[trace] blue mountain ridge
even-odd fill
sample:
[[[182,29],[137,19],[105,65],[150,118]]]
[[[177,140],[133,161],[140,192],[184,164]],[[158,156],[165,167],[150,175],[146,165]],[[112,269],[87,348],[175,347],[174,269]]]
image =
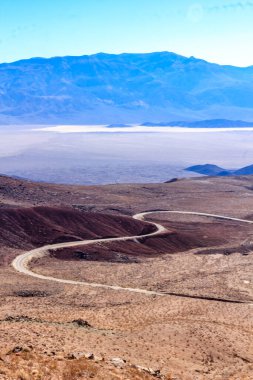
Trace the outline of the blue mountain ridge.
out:
[[[242,168],[234,170],[230,169],[224,169],[216,165],[210,164],[205,164],[201,165],[196,165],[185,168],[186,171],[194,172],[200,174],[210,176],[228,176],[253,175],[253,164],[251,165],[246,166]]]
[[[57,123],[72,124],[120,124],[153,122],[166,123],[175,120],[182,120],[186,123],[214,119],[219,120],[223,119],[253,121],[253,66],[243,68],[231,66],[223,66],[192,57],[188,58],[169,52],[156,52],[158,53],[134,54],[125,53],[117,55],[101,53],[93,55],[56,57],[50,58],[33,58],[10,63],[0,64],[0,124],[36,123],[51,124]]]

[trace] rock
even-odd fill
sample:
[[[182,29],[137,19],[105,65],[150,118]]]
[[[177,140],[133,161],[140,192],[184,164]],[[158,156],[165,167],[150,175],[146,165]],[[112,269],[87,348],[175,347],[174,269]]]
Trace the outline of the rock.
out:
[[[154,370],[154,369],[149,368],[149,373],[153,376],[159,378],[161,377],[161,374],[159,369]]]
[[[33,318],[23,315],[20,315],[16,316],[7,316],[4,320],[4,321],[11,322],[36,322],[41,323],[43,322],[39,319],[35,318]]]
[[[155,377],[160,378],[161,378],[161,374],[159,369],[154,370],[154,369],[149,368],[138,365],[134,365],[131,367],[135,368],[140,371],[145,372]]]
[[[85,355],[83,352],[75,352],[73,353],[69,353],[66,357],[67,359],[72,360],[79,359],[86,356]]]
[[[14,347],[11,351],[10,351],[6,354],[8,355],[12,353],[18,353],[23,351],[23,347],[19,346]]]
[[[137,370],[149,373],[149,368],[144,367],[139,365],[133,365],[132,367],[137,369]]]
[[[94,358],[95,363],[96,362],[104,361],[104,357],[100,355],[96,356],[98,355],[94,355],[93,360]]]
[[[75,354],[71,353],[68,354],[64,357],[69,360],[73,360],[76,359]]]
[[[84,327],[88,328],[86,327],[91,327],[91,326],[87,321],[80,318],[79,319],[73,320],[72,323],[78,325],[80,327]]]
[[[90,360],[94,359],[94,354],[89,352],[90,353],[85,353],[84,356],[85,358]]]
[[[116,367],[121,368],[125,365],[126,361],[126,360],[119,358],[115,357],[117,358],[113,358],[109,361]]]
[[[19,291],[14,292],[15,295],[19,297],[46,297],[50,294],[44,291],[34,290],[21,290]]]
[[[71,352],[73,353],[69,353],[66,357],[67,359],[72,360],[76,359],[77,360],[83,358],[85,358],[91,360],[97,360],[99,361],[104,359],[99,357],[95,357],[93,353],[89,352],[85,353],[86,352]]]

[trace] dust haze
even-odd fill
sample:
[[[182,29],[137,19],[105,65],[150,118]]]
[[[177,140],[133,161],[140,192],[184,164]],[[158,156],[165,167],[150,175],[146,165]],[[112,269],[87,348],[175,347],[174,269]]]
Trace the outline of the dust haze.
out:
[[[151,133],[130,133],[126,132],[120,133],[115,132],[107,133],[96,132],[92,133],[59,133],[51,131],[39,131],[24,127],[9,128],[2,126],[0,130],[1,149],[0,156],[0,170],[2,174],[18,176],[37,181],[72,184],[92,184],[148,182],[153,183],[162,182],[175,177],[187,177],[197,175],[183,170],[189,165],[209,163],[232,169],[252,164],[253,150],[252,140],[253,131],[232,131],[203,133],[194,131],[190,133],[165,133],[161,132]],[[34,126],[34,129],[39,129],[39,126]]]

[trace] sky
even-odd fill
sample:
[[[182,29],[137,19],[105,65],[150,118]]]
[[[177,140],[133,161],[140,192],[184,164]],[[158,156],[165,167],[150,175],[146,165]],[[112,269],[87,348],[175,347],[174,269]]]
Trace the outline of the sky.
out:
[[[10,62],[25,58],[93,54],[101,52],[118,54],[124,52],[138,53],[160,51],[169,51],[188,56],[192,56],[221,64],[228,64],[240,66],[246,66],[253,65],[253,0],[203,0],[199,1],[181,0],[0,0],[0,62]]]

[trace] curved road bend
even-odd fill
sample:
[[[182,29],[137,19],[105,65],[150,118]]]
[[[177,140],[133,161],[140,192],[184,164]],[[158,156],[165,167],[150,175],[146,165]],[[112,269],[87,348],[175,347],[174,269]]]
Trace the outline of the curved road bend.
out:
[[[113,238],[99,239],[79,241],[61,243],[43,246],[24,253],[18,256],[13,260],[12,265],[15,270],[21,273],[43,280],[75,285],[82,285],[97,288],[102,288],[116,290],[133,292],[148,295],[166,296],[171,295],[189,298],[207,299],[212,300],[226,302],[236,302],[241,303],[240,301],[236,301],[212,298],[185,295],[183,294],[177,294],[154,291],[137,288],[125,287],[114,285],[109,285],[97,283],[70,280],[47,276],[33,272],[29,267],[29,263],[34,259],[43,257],[47,255],[49,250],[55,250],[61,248],[80,246],[92,244],[100,242],[123,241],[130,241],[132,240],[137,241],[143,238],[159,235],[168,231],[165,227],[158,223],[148,222],[156,227],[156,231],[148,234],[133,236],[129,236]],[[230,220],[244,223],[253,224],[253,221],[249,220],[213,214],[196,212],[167,210],[155,210],[141,213],[134,215],[133,218],[139,220],[144,220],[146,215],[169,213],[201,216],[226,220]]]

